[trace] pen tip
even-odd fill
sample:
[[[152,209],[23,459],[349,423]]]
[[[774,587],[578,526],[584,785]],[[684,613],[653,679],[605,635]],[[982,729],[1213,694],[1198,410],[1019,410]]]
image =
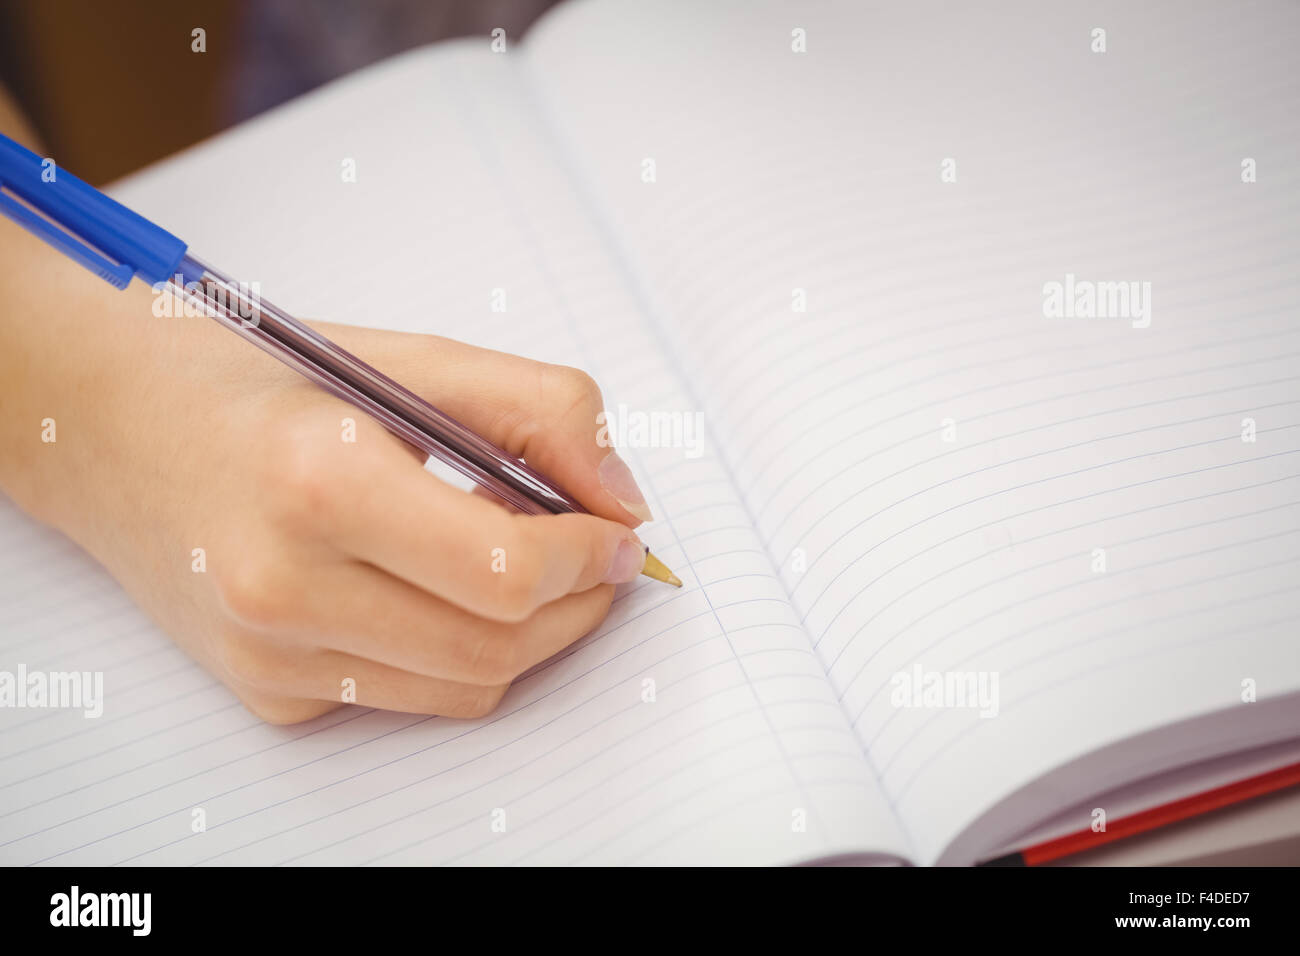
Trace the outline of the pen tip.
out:
[[[647,550],[644,564],[642,574],[675,587],[682,588],[682,581],[661,561]]]

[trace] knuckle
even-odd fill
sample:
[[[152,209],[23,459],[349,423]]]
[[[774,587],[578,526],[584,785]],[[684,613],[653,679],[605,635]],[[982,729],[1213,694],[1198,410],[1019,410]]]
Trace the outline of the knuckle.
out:
[[[273,450],[264,457],[270,472],[259,490],[269,492],[274,513],[286,522],[316,524],[322,514],[333,510],[338,501],[339,473],[335,444],[342,446],[337,433],[324,428],[317,422],[299,419],[281,427]]]
[[[459,719],[475,719],[487,716],[498,706],[509,685],[479,687],[467,686],[460,688],[452,694],[440,709],[442,715]]]
[[[242,685],[259,690],[275,687],[282,676],[282,669],[274,654],[264,641],[251,635],[240,633],[226,635],[220,649],[220,661],[227,673]]]
[[[528,564],[522,565],[516,564],[505,573],[497,575],[489,613],[493,618],[508,623],[520,623],[528,619],[540,605],[541,573],[535,566]]]
[[[507,684],[517,676],[522,670],[517,642],[494,635],[483,635],[475,638],[469,661],[469,669],[476,679],[488,685]]]
[[[546,390],[557,397],[561,406],[570,411],[584,406],[603,407],[602,393],[597,383],[586,371],[569,366],[551,365],[546,367],[544,385]]]
[[[510,516],[504,518],[505,523],[496,538],[504,542],[509,561],[504,572],[490,574],[488,605],[482,613],[493,619],[510,623],[519,623],[531,616],[541,603],[540,596],[543,582],[541,545],[535,523],[527,516]]]
[[[286,627],[294,615],[294,606],[289,585],[282,570],[276,565],[255,561],[242,560],[219,572],[215,578],[219,598],[229,613],[236,621],[258,630],[276,630]]]

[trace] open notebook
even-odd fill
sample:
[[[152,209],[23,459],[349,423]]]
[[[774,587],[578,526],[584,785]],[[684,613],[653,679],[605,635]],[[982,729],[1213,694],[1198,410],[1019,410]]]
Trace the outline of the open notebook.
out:
[[[104,716],[0,709],[0,861],[13,864],[778,863],[832,859],[972,863],[1138,809],[1300,760],[1300,335],[1295,267],[1300,254],[1300,78],[1294,67],[1300,12],[1286,4],[1119,5],[1085,13],[1035,3],[989,10],[915,5],[579,2],[562,6],[502,55],[477,38],[412,52],[334,84],[120,184],[115,194],[300,316],[447,335],[589,370],[614,410],[704,413],[702,455],[680,447],[624,447],[658,520],[642,534],[687,586],[626,585],[599,630],[519,679],[495,714],[473,723],[344,707],[304,726],[266,727],[158,631],[77,547],[5,506],[0,554],[0,666],[105,671]],[[899,706],[915,675],[976,675],[994,707]],[[1122,316],[1086,319],[1080,291],[1090,282],[1137,282]],[[1080,307],[1052,313],[1050,282]]]

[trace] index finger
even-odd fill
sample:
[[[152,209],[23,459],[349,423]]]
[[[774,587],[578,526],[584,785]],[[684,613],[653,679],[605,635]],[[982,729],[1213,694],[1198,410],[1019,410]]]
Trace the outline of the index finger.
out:
[[[595,515],[573,514],[534,516],[511,513],[495,503],[442,482],[415,463],[394,439],[375,426],[369,453],[342,477],[338,493],[343,497],[325,532],[333,546],[474,614],[499,621],[523,621],[545,602],[604,583],[634,581],[645,564],[645,547],[629,527]]]
[[[592,378],[578,369],[544,363],[435,336],[386,332],[331,325],[323,330],[370,363],[423,398],[557,483],[592,513],[633,526],[654,518],[629,467],[608,443],[602,443],[599,416],[605,408],[600,390]]]

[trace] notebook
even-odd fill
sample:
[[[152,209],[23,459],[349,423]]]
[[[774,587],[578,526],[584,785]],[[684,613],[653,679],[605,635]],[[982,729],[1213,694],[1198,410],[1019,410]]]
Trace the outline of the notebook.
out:
[[[445,335],[587,369],[600,382],[627,457],[657,518],[642,538],[686,583],[680,591],[648,581],[621,587],[608,617],[593,633],[519,678],[494,714],[472,722],[343,707],[305,725],[266,726],[171,642],[78,547],[4,504],[0,568],[0,667],[103,672],[104,713],[0,708],[0,862],[111,865],[978,863],[1217,787],[1300,762],[1300,329],[1296,309],[1300,11],[1284,3],[961,7],[933,4],[576,1],[562,5],[499,53],[487,36],[425,47],[354,74],[128,179],[113,193],[297,316]],[[701,430],[640,428],[654,416]]]

